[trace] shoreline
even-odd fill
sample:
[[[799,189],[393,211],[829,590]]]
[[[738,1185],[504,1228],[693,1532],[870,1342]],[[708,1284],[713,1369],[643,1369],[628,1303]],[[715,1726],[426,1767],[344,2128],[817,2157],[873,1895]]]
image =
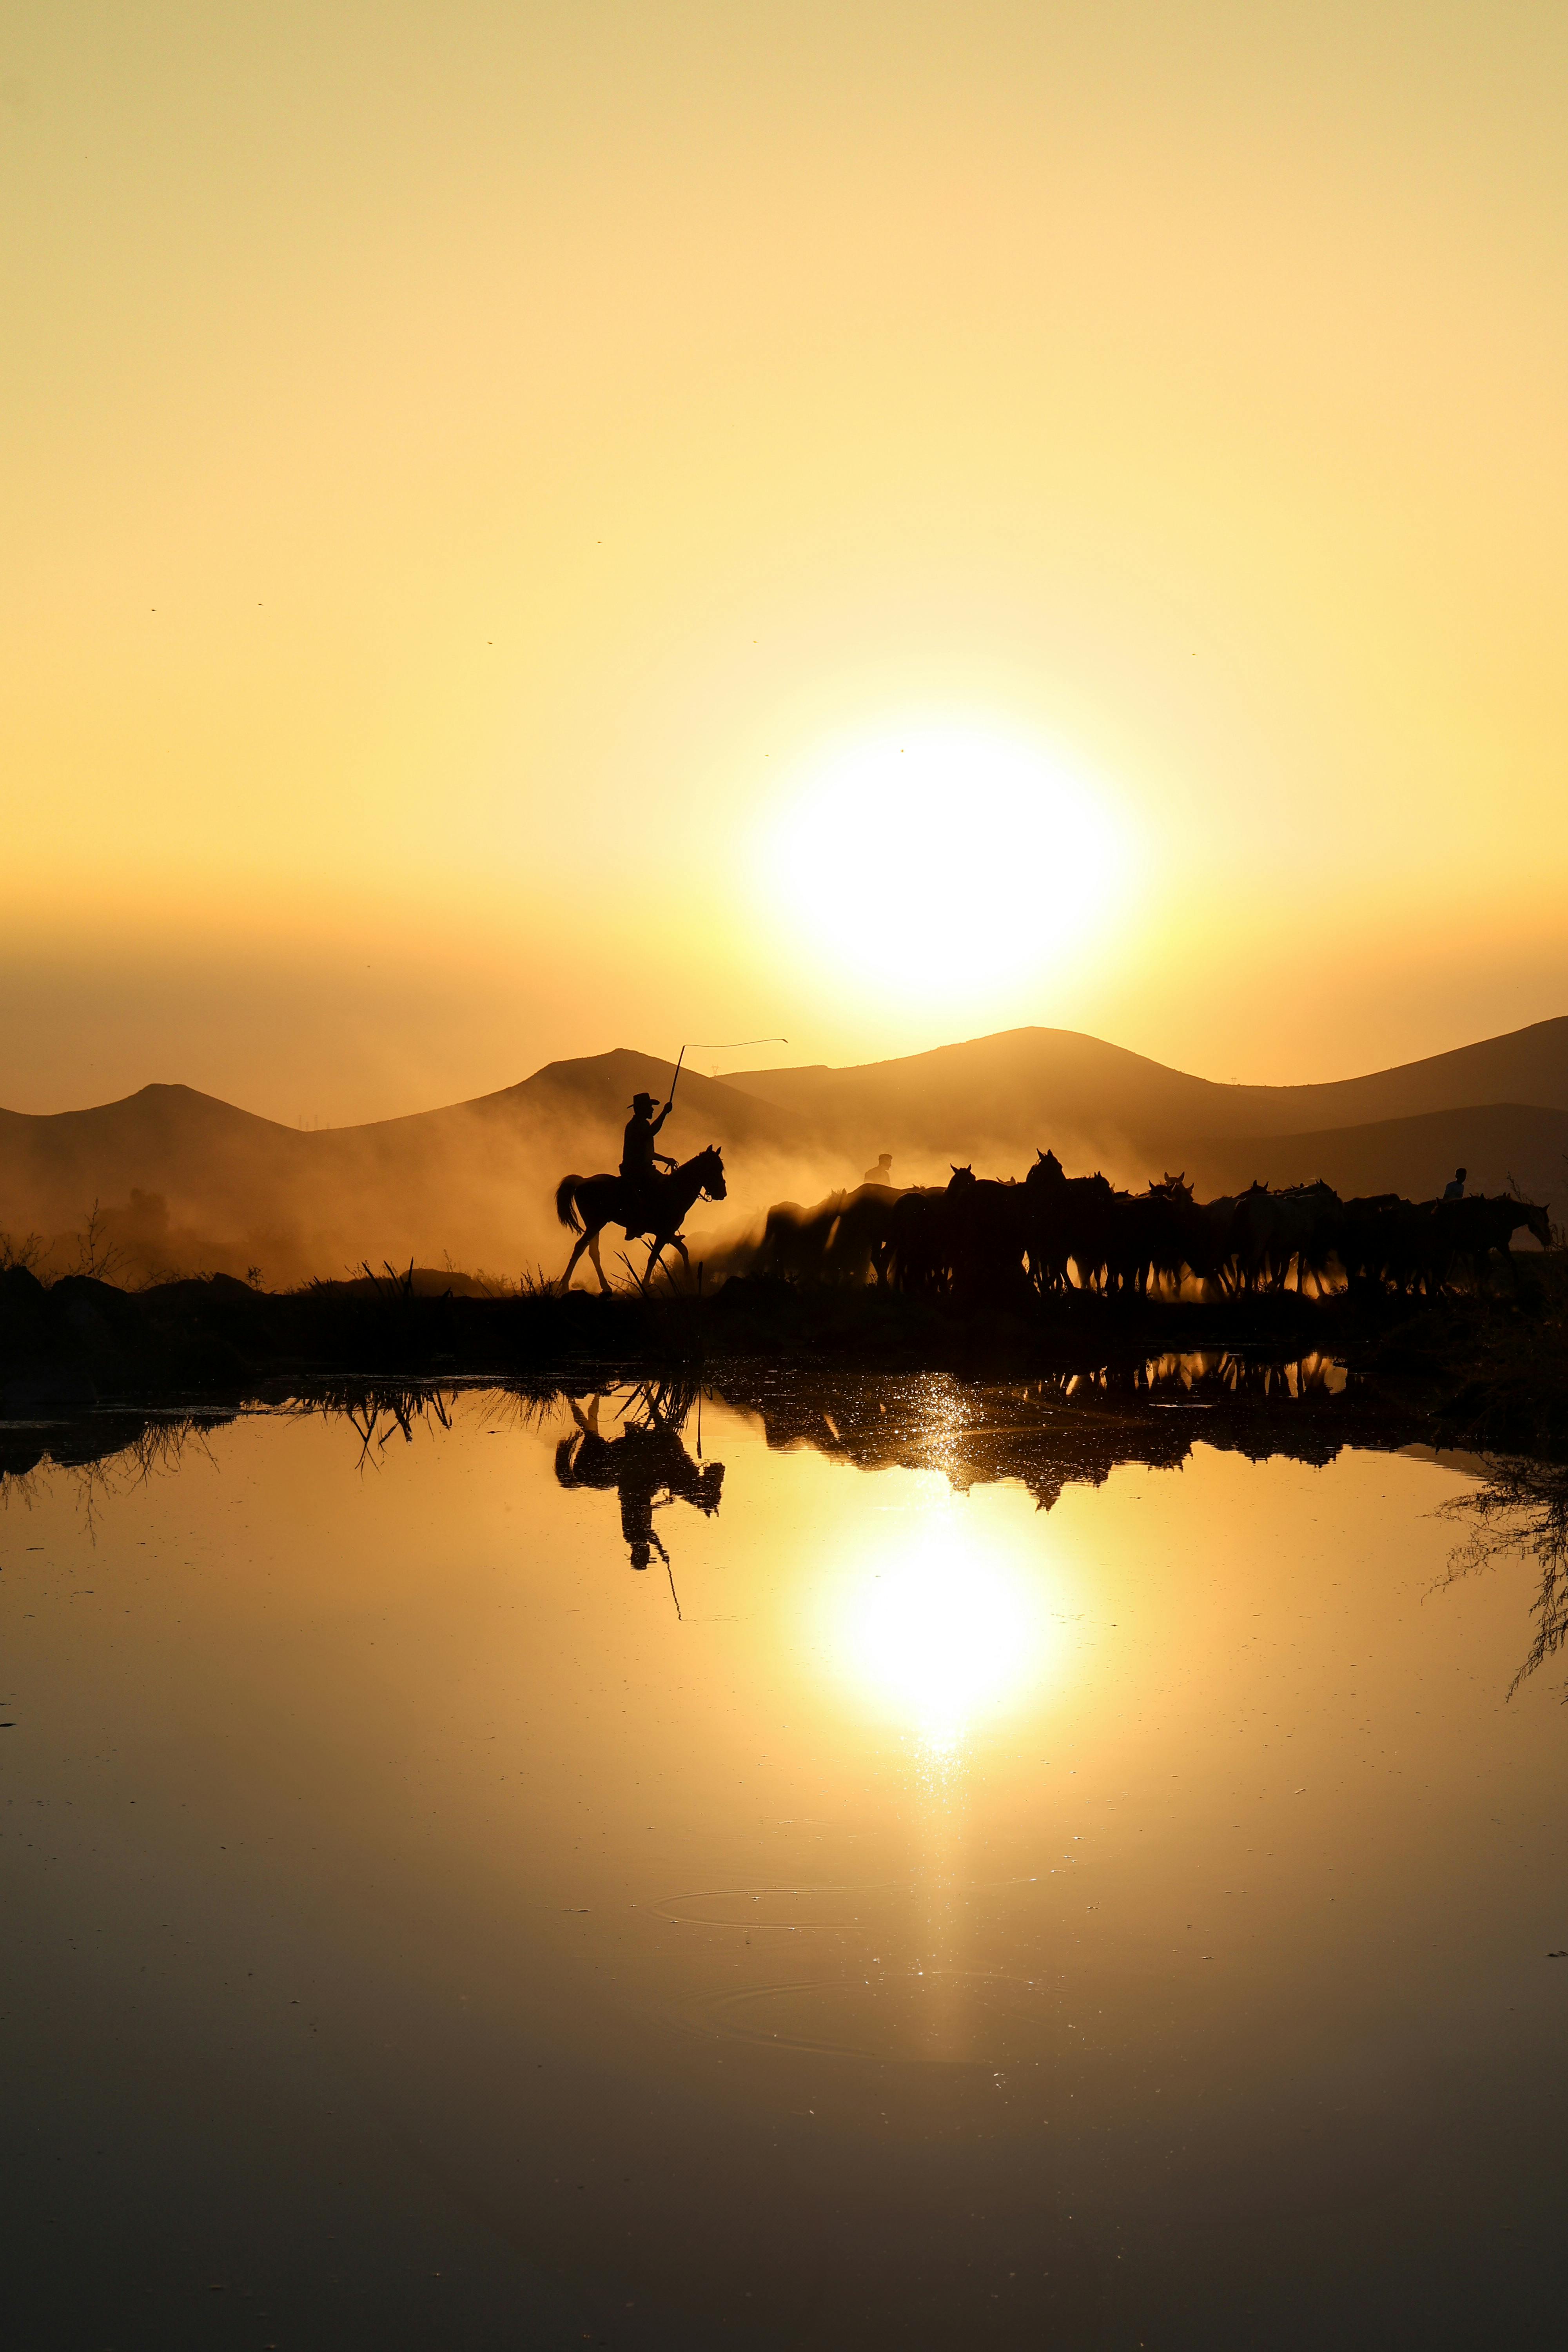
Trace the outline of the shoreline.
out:
[[[740,1276],[711,1295],[547,1292],[505,1297],[421,1296],[395,1276],[269,1294],[220,1274],[126,1291],[88,1276],[65,1276],[47,1289],[20,1268],[0,1273],[0,1423],[123,1406],[128,1412],[265,1402],[327,1382],[592,1384],[596,1376],[637,1379],[664,1372],[724,1383],[760,1366],[805,1378],[875,1373],[947,1373],[973,1382],[1083,1373],[1134,1402],[1142,1368],[1178,1357],[1253,1367],[1308,1366],[1292,1410],[1320,1412],[1339,1402],[1317,1366],[1344,1367],[1342,1423],[1393,1416],[1417,1444],[1568,1458],[1568,1254],[1521,1255],[1516,1293],[1416,1299],[1333,1293],[1319,1300],[1280,1291],[1202,1304],[1066,1293],[1014,1308],[969,1309],[871,1288],[799,1288],[780,1280]]]

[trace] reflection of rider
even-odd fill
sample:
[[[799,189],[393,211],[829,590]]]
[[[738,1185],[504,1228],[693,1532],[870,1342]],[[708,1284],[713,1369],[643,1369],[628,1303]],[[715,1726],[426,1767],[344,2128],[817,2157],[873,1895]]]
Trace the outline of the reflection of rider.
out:
[[[574,1399],[569,1400],[579,1435],[563,1439],[556,1448],[555,1474],[562,1486],[617,1491],[623,1534],[634,1570],[646,1570],[655,1550],[668,1566],[668,1555],[654,1528],[654,1510],[681,1499],[710,1516],[719,1508],[724,1469],[723,1464],[697,1464],[687,1451],[677,1430],[658,1420],[650,1425],[630,1424],[616,1440],[605,1440],[598,1429],[599,1398],[592,1398],[586,1417]]]

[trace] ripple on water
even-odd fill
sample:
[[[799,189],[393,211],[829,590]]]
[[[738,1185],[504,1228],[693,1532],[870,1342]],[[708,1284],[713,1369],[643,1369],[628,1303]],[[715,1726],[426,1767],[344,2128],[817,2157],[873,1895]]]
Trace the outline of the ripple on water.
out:
[[[1063,2030],[1047,1988],[1024,1979],[976,1971],[900,1969],[897,1973],[803,1979],[717,1992],[691,1999],[678,2012],[682,2025],[705,2035],[818,2057],[895,2064],[967,2066],[988,2071],[1068,2046],[1081,2056],[1081,2041]]]

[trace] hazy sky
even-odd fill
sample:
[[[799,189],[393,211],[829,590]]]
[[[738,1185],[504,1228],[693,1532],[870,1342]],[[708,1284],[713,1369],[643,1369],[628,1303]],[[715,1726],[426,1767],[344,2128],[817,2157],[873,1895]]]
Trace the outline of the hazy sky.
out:
[[[493,1088],[562,1054],[784,1031],[791,1059],[863,1059],[1031,1021],[1086,1028],[1215,1077],[1344,1075],[1568,1010],[1568,11],[1560,5],[727,5],[41,0],[0,14],[0,531],[5,662],[0,1103],[51,1110],[179,1077],[286,1119],[374,1117]]]

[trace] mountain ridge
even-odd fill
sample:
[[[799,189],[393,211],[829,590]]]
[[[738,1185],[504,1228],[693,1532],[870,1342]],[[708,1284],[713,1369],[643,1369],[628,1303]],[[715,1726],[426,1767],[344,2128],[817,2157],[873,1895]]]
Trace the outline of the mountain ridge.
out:
[[[721,1141],[731,1182],[731,1223],[784,1195],[805,1199],[855,1181],[882,1150],[893,1152],[898,1181],[941,1181],[950,1161],[973,1160],[983,1173],[1017,1174],[1047,1143],[1072,1167],[1096,1167],[1130,1186],[1179,1167],[1207,1190],[1324,1177],[1341,1190],[1432,1193],[1461,1160],[1481,1189],[1500,1190],[1511,1175],[1540,1198],[1568,1194],[1568,1016],[1375,1074],[1302,1087],[1259,1088],[1202,1079],[1077,1032],[1035,1028],[1000,1033],[880,1063],[708,1077],[686,1068],[662,1143],[679,1157]],[[139,1265],[196,1265],[240,1272],[258,1263],[276,1280],[341,1270],[365,1256],[509,1266],[564,1257],[551,1198],[560,1175],[615,1166],[632,1094],[643,1087],[663,1098],[675,1073],[668,1060],[620,1045],[600,1055],[552,1061],[513,1085],[468,1100],[347,1128],[295,1129],[178,1083],[155,1082],[116,1102],[47,1115],[0,1110],[0,1231],[61,1243],[80,1230],[96,1201]],[[695,1211],[694,1233],[721,1213]]]
[[[874,1102],[889,1115],[902,1118],[908,1136],[922,1135],[931,1121],[915,1113],[915,1099],[934,1091],[941,1118],[975,1127],[996,1115],[1005,1086],[1009,1123],[1016,1122],[1019,1089],[1028,1092],[1035,1118],[1116,1123],[1129,1131],[1163,1129],[1174,1118],[1188,1133],[1215,1135],[1306,1133],[1504,1101],[1568,1111],[1568,1016],[1558,1017],[1380,1071],[1305,1085],[1262,1087],[1205,1079],[1082,1033],[1035,1026],[1012,1030],[864,1066],[733,1073],[726,1083],[778,1105],[826,1134],[836,1131],[851,1103],[858,1111]]]

